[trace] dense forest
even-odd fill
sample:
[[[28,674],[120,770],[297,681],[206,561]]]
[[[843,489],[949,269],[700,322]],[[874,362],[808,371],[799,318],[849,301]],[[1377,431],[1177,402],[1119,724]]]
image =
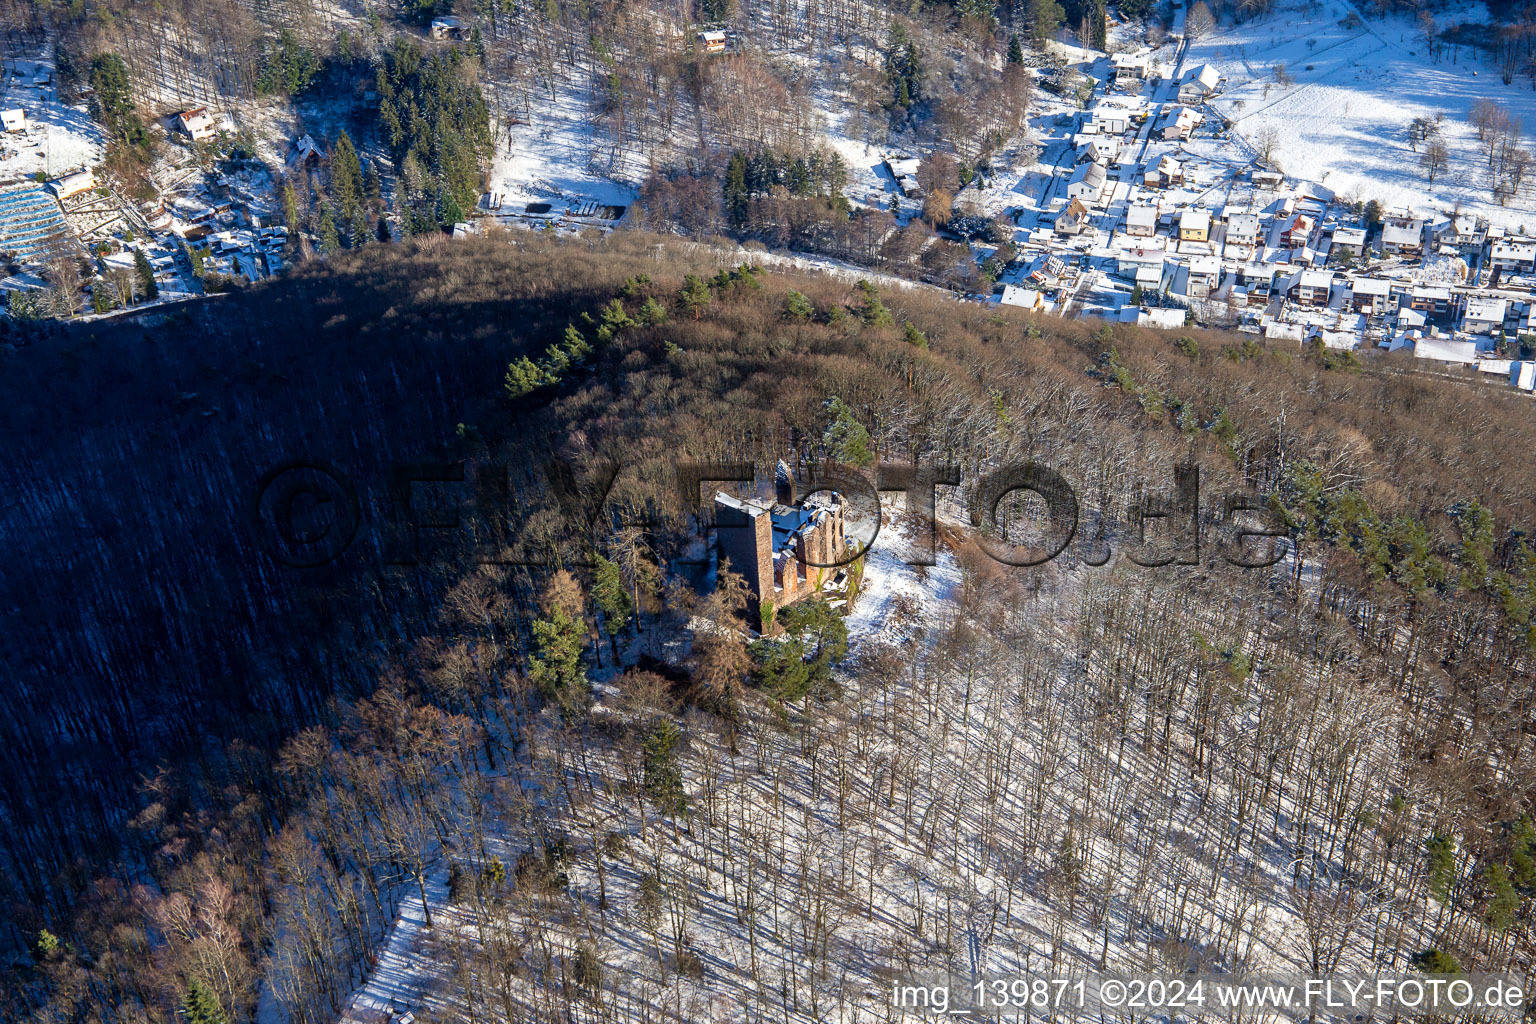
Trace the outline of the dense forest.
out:
[[[406,901],[429,905],[423,1008],[478,1020],[694,1020],[726,984],[759,1016],[825,1019],[860,1005],[881,969],[954,966],[968,941],[1031,950],[1067,967],[1200,964],[1240,972],[1263,963],[1265,916],[1284,912],[1311,940],[1267,953],[1295,963],[1528,967],[1536,842],[1530,826],[1536,586],[1526,452],[1536,430],[1518,396],[1199,331],[1181,336],[995,311],[919,287],[897,289],[753,265],[749,253],[625,231],[564,242],[521,233],[365,247],[241,293],[135,321],[91,325],[6,354],[5,573],[7,718],[4,724],[7,1006],[38,1021],[252,1020],[264,1004],[296,1022],[333,1020],[378,960],[388,924]],[[707,586],[695,567],[702,520],[677,494],[676,458],[707,462],[953,463],[968,484],[945,494],[940,564],[911,571],[949,610],[898,599],[904,642],[865,641],[815,607],[789,618],[779,646],[748,645],[732,573]],[[1080,495],[1080,532],[1061,560],[1013,570],[982,556],[964,515],[969,484],[996,466],[1030,459],[1057,469]],[[270,469],[320,461],[357,482],[359,539],[327,565],[294,569],[250,509]],[[1209,541],[1190,565],[1137,569],[1138,509],[1198,463]],[[1250,494],[1300,552],[1269,571],[1235,569],[1216,554],[1229,493]],[[422,464],[418,523],[458,511],[458,529],[409,529],[393,468]],[[460,464],[495,500],[457,503],[431,463]],[[1026,535],[1033,506],[1018,502],[1004,519],[1010,538]]]

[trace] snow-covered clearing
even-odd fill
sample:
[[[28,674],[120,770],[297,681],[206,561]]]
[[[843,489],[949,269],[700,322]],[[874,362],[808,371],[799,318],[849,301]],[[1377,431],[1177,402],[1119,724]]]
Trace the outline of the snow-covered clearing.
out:
[[[1498,67],[1469,46],[1446,47],[1434,61],[1419,28],[1406,18],[1360,18],[1351,3],[1302,1],[1279,4],[1269,16],[1236,25],[1226,24],[1189,44],[1185,70],[1210,62],[1228,81],[1211,105],[1233,121],[1237,132],[1251,145],[1271,131],[1276,134],[1275,160],[1289,177],[1319,182],[1343,197],[1380,200],[1385,206],[1447,211],[1458,205],[1511,227],[1535,221],[1530,195],[1522,193],[1503,208],[1495,201],[1487,156],[1466,116],[1474,101],[1485,98],[1502,104],[1527,126],[1536,127],[1536,94],[1527,75],[1518,76],[1510,86],[1502,84]],[[1411,119],[1443,117],[1439,127],[1450,154],[1447,170],[1431,186],[1407,135]],[[1486,10],[1478,3],[1472,11],[1441,13],[1440,27],[1486,20]],[[1281,64],[1293,82],[1285,87],[1276,82],[1274,68]]]
[[[39,56],[34,59],[7,59],[0,74],[0,110],[22,109],[28,122],[25,131],[0,133],[0,183],[33,178],[41,173],[50,178],[99,163],[103,155],[104,137],[83,104],[69,105],[59,99],[52,62]]]

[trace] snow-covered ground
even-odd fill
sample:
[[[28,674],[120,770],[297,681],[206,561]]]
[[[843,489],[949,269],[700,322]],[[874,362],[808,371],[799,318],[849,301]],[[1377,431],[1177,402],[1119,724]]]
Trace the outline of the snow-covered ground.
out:
[[[52,62],[40,58],[5,60],[0,78],[0,110],[22,109],[28,122],[25,131],[0,133],[0,183],[33,178],[41,173],[50,178],[99,163],[103,156],[104,136],[83,105],[69,105],[59,99]]]
[[[1469,47],[1445,47],[1433,61],[1420,28],[1406,18],[1360,18],[1352,5],[1338,0],[1292,2],[1280,3],[1268,17],[1239,24],[1225,24],[1189,45],[1185,69],[1210,62],[1228,80],[1224,90],[1212,103],[1251,146],[1271,130],[1276,135],[1275,160],[1289,177],[1319,182],[1342,197],[1380,200],[1385,206],[1447,211],[1458,205],[1511,227],[1535,222],[1532,197],[1524,190],[1504,208],[1494,200],[1487,158],[1466,115],[1474,102],[1484,98],[1501,104],[1526,125],[1536,129],[1536,93],[1527,74],[1504,86],[1497,66]],[[1432,187],[1407,136],[1414,117],[1437,118],[1451,159]],[[1439,28],[1486,21],[1487,9],[1477,3],[1439,14]],[[1275,81],[1274,67],[1281,64],[1293,82],[1283,87]]]

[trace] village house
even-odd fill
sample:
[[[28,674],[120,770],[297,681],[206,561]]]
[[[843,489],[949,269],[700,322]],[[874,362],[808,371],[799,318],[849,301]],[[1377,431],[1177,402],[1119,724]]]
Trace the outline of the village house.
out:
[[[1315,223],[1306,215],[1297,213],[1283,229],[1281,237],[1282,245],[1291,248],[1301,248],[1307,245]]]
[[[1473,295],[1468,297],[1463,316],[1462,329],[1469,334],[1493,334],[1504,326],[1509,307],[1508,300],[1501,298]]]
[[[20,132],[25,130],[27,126],[27,120],[24,111],[21,107],[0,111],[0,129],[6,132]]]
[[[1111,65],[1113,80],[1116,84],[1134,88],[1152,76],[1153,59],[1151,54],[1135,54],[1119,53],[1111,56]]]
[[[1184,210],[1179,219],[1179,241],[1208,242],[1211,220],[1209,210],[1191,208]]]
[[[1490,247],[1489,262],[1490,268],[1498,270],[1505,274],[1530,274],[1536,266],[1536,243],[1510,240],[1493,243]]]
[[[797,504],[783,464],[773,503],[738,498],[717,491],[714,502],[719,554],[745,581],[749,597],[749,612],[760,630],[771,633],[773,612],[820,592],[822,585],[840,571],[830,565],[847,555],[847,545],[844,530],[844,502],[840,494],[815,494]]]
[[[1260,218],[1254,213],[1235,213],[1228,218],[1225,236],[1227,245],[1251,248],[1258,244],[1260,227]]]
[[[1179,102],[1185,104],[1196,104],[1204,102],[1219,91],[1223,80],[1216,68],[1208,63],[1191,70],[1186,76],[1185,81],[1180,84],[1178,95]]]
[[[217,131],[216,122],[204,106],[177,113],[175,117],[175,127],[182,134],[196,142],[206,141],[214,137]]]
[[[704,52],[708,54],[717,54],[726,52],[728,43],[727,32],[717,30],[698,32],[698,39]]]
[[[1422,255],[1423,249],[1424,220],[1406,218],[1389,221],[1383,225],[1382,241],[1381,248],[1384,253],[1406,257]]]
[[[1185,175],[1182,166],[1178,160],[1170,154],[1163,154],[1154,168],[1147,169],[1143,176],[1144,185],[1151,188],[1165,188],[1183,183]]]
[[[1009,284],[1004,286],[1000,299],[1001,304],[1022,308],[1034,312],[1044,311],[1045,307],[1045,299],[1042,291]]]
[[[1267,302],[1271,292],[1274,270],[1272,266],[1260,263],[1246,263],[1235,271],[1234,290],[1240,292],[1249,304]]]
[[[1330,299],[1333,277],[1330,271],[1309,269],[1299,271],[1287,283],[1286,292],[1289,299],[1299,305],[1313,307],[1326,306]]]
[[[1080,165],[1073,173],[1067,184],[1066,194],[1071,199],[1080,199],[1089,204],[1094,204],[1100,201],[1104,193],[1107,181],[1105,169],[1102,165],[1090,162]]]
[[[1149,204],[1137,204],[1129,207],[1126,214],[1126,234],[1136,237],[1150,237],[1156,234],[1156,230],[1158,219],[1158,211],[1156,207]]]
[[[1181,106],[1165,115],[1161,136],[1164,141],[1186,141],[1201,121],[1200,113],[1189,107]]]
[[[1058,234],[1069,235],[1078,235],[1089,226],[1089,211],[1080,199],[1073,198],[1054,222],[1054,229]]]
[[[1330,252],[1334,254],[1351,257],[1358,257],[1364,252],[1366,241],[1366,230],[1362,227],[1338,227],[1333,230]]]
[[[1411,287],[1408,292],[1408,308],[1427,316],[1443,316],[1451,311],[1452,296],[1449,287],[1423,285]]]
[[[1124,107],[1117,104],[1101,103],[1089,112],[1088,123],[1096,127],[1103,134],[1117,136],[1122,135],[1129,130],[1132,120],[1132,113]]]
[[[1118,159],[1120,151],[1119,142],[1108,136],[1094,135],[1086,138],[1077,148],[1075,162],[1079,164],[1088,161],[1104,164],[1112,164]]]
[[[1186,295],[1193,299],[1206,298],[1216,287],[1219,280],[1221,267],[1220,262],[1215,256],[1196,256],[1190,260],[1187,277]]]
[[[86,192],[96,187],[96,180],[90,167],[67,174],[47,183],[45,187],[55,198],[61,201]]]
[[[901,158],[887,157],[884,161],[887,170],[895,182],[899,192],[906,198],[923,198],[923,191],[918,184],[916,174],[921,161],[916,157]]]
[[[461,18],[453,16],[440,16],[432,19],[429,26],[429,31],[431,38],[439,40],[460,39],[464,38],[464,24]]]
[[[1277,191],[1281,186],[1284,180],[1282,172],[1271,170],[1256,170],[1251,175],[1251,179],[1256,188],[1269,191]]]
[[[1455,340],[1448,338],[1431,335],[1416,339],[1414,346],[1414,354],[1415,358],[1465,365],[1475,365],[1477,361],[1477,347],[1475,342]]]
[[[1391,295],[1391,287],[1388,281],[1376,278],[1361,277],[1352,280],[1349,307],[1355,312],[1370,315],[1383,315],[1390,311],[1394,305]]]

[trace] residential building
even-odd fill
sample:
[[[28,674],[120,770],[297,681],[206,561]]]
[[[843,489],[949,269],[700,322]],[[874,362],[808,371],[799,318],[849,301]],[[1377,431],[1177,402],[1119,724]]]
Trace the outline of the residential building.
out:
[[[1489,267],[1500,271],[1504,274],[1530,274],[1536,266],[1536,243],[1512,240],[1493,243],[1490,247],[1489,256]]]
[[[95,188],[96,182],[93,172],[89,167],[67,174],[47,183],[46,188],[57,200],[63,200],[80,194]]]
[[[1325,270],[1301,270],[1294,278],[1288,289],[1288,297],[1299,305],[1310,306],[1326,306],[1330,298],[1334,274]]]
[[[1074,198],[1069,201],[1067,206],[1054,222],[1054,229],[1058,234],[1069,235],[1078,235],[1089,226],[1089,210],[1080,199]]]
[[[1203,242],[1208,241],[1210,228],[1210,214],[1208,210],[1193,208],[1189,208],[1182,212],[1179,221],[1179,240]]]
[[[1312,219],[1305,215],[1297,213],[1282,231],[1282,245],[1291,248],[1301,248],[1308,244],[1314,225]]]
[[[1382,279],[1361,277],[1352,279],[1349,306],[1353,311],[1370,315],[1384,315],[1393,308],[1390,283]]]
[[[708,54],[715,54],[727,52],[728,38],[726,32],[717,30],[699,32],[697,37],[704,52]]]
[[[1007,284],[1003,289],[1000,299],[1001,304],[1023,308],[1030,311],[1042,311],[1046,305],[1042,290]]]
[[[1135,54],[1119,53],[1111,56],[1111,68],[1115,84],[1138,84],[1153,76],[1153,58],[1151,54]]]
[[[1171,154],[1164,153],[1159,159],[1158,163],[1153,167],[1147,169],[1143,176],[1144,185],[1155,188],[1165,188],[1183,183],[1185,178],[1183,168],[1179,161]]]
[[[1220,262],[1215,256],[1197,256],[1190,259],[1185,295],[1195,299],[1206,298],[1216,287],[1219,280],[1221,267]]]
[[[1228,246],[1254,247],[1259,243],[1260,218],[1254,213],[1237,213],[1231,215],[1227,221],[1225,240]]]
[[[1214,66],[1205,64],[1191,70],[1180,85],[1178,94],[1179,102],[1186,104],[1196,104],[1204,102],[1219,91],[1224,81]]]
[[[1424,221],[1415,219],[1390,221],[1383,225],[1382,242],[1382,252],[1407,257],[1421,255],[1423,251]]]
[[[1362,227],[1340,227],[1334,229],[1332,236],[1331,253],[1352,257],[1358,257],[1364,252],[1366,241],[1366,229]]]
[[[214,137],[217,131],[217,124],[204,106],[177,113],[175,120],[175,126],[179,132],[197,142],[206,141]]]
[[[1066,192],[1069,199],[1080,199],[1089,204],[1099,203],[1103,196],[1107,181],[1105,169],[1102,165],[1090,162],[1078,166],[1068,181]]]
[[[1155,206],[1148,204],[1137,204],[1129,207],[1126,214],[1126,234],[1137,237],[1150,237],[1156,234],[1156,230],[1158,219],[1158,211]]]
[[[1509,306],[1507,299],[1473,295],[1468,297],[1463,316],[1462,330],[1471,334],[1492,334],[1503,328]]]
[[[1197,125],[1202,121],[1198,112],[1188,106],[1181,106],[1165,115],[1161,137],[1166,141],[1183,141],[1188,139]]]

